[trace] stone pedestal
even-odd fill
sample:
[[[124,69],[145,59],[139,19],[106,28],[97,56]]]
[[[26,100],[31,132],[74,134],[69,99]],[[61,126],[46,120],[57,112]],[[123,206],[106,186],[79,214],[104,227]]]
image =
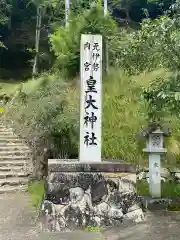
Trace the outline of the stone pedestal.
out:
[[[136,171],[135,166],[129,164],[116,162],[85,163],[73,162],[63,162],[59,160],[49,160],[48,165],[48,177],[45,197],[42,203],[41,208],[42,226],[44,230],[51,231],[60,231],[73,230],[77,228],[95,227],[100,226],[114,226],[118,224],[122,224],[123,219],[130,219],[136,222],[143,221],[144,217],[135,189],[136,181]]]

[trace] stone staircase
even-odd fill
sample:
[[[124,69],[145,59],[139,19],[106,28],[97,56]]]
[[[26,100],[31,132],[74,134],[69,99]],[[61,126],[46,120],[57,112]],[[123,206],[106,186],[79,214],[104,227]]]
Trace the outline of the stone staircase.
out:
[[[22,190],[27,190],[27,185],[29,178],[29,176],[32,170],[31,159],[31,151],[29,147],[17,136],[13,133],[12,129],[4,127],[5,126],[0,125],[0,193],[5,193],[17,191]]]

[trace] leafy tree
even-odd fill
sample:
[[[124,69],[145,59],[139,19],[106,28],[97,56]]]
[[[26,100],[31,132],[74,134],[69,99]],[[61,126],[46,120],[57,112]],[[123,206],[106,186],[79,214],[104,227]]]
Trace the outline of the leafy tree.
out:
[[[98,34],[102,34],[104,37],[109,36],[113,38],[118,32],[117,26],[115,22],[111,16],[104,17],[104,13],[102,7],[95,6],[87,10],[82,13],[71,17],[68,29],[63,26],[57,28],[55,32],[50,36],[50,40],[53,51],[56,57],[55,67],[61,71],[65,71],[71,76],[75,76],[79,73],[80,51],[79,46],[81,34],[86,33]],[[110,44],[109,48],[111,53],[111,46]],[[113,40],[109,43],[113,44]]]
[[[0,24],[5,24],[8,20],[8,19],[5,13],[6,13],[6,8],[7,6],[5,1],[3,0],[1,0],[0,3]]]
[[[64,25],[64,17],[65,11],[64,0],[53,0],[49,1],[45,0],[0,0],[0,39],[9,50],[2,49],[0,54],[4,60],[0,68],[13,70],[13,77],[15,77],[13,68],[20,69],[24,75],[27,70],[27,75],[31,73],[31,66],[29,63],[31,59],[33,63],[33,74],[35,74],[42,69],[48,69],[51,65],[53,58],[49,51],[49,44],[48,35],[56,30],[60,26]],[[147,12],[150,12],[149,17],[154,18],[161,13],[158,11],[163,2],[163,11],[168,9],[169,4],[171,4],[172,0],[127,0],[113,0],[109,2],[109,9],[119,22],[123,22],[125,27],[130,26],[137,27],[145,15],[142,9],[147,9]],[[72,17],[75,17],[86,9],[90,9],[91,4],[98,1],[80,0],[71,0],[71,13]],[[18,57],[19,61],[11,67],[9,59],[15,59]],[[133,42],[136,37],[127,35],[125,38],[133,38]],[[132,48],[134,49],[137,44],[136,39]],[[122,19],[125,12],[126,20]],[[22,77],[18,73],[18,78]],[[124,55],[124,59],[128,59]],[[36,43],[34,45],[34,38]],[[37,27],[41,25],[41,28]]]
[[[11,1],[5,0],[0,0],[0,26],[3,25],[7,24],[9,20],[11,9],[12,5],[11,7]],[[4,43],[3,45],[2,41],[0,41],[0,47],[4,47]]]
[[[155,118],[156,120],[163,119],[168,115],[174,114],[174,115],[180,117],[180,76],[179,74],[180,66],[179,62],[180,58],[180,53],[179,55],[180,47],[179,43],[180,41],[180,27],[179,23],[180,17],[180,1],[178,0],[170,7],[170,14],[173,10],[173,18],[165,17],[161,19],[161,24],[158,24],[156,28],[152,32],[151,36],[156,36],[156,42],[158,42],[158,46],[159,52],[164,62],[166,67],[170,68],[172,72],[172,76],[166,79],[159,79],[154,83],[153,83],[146,89],[144,89],[143,94],[145,99],[149,104],[149,110],[150,118]]]
[[[167,118],[168,118],[173,115],[179,118],[180,114],[180,76],[178,72],[177,74],[173,74],[170,78],[164,79],[157,79],[157,81],[151,84],[148,88],[144,89],[143,94],[144,98],[149,104],[149,120],[157,122],[161,121],[162,122]]]

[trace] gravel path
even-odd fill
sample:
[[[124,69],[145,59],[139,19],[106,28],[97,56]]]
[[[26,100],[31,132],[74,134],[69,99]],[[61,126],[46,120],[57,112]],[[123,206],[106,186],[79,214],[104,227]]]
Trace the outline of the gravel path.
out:
[[[146,219],[144,222],[137,224],[132,224],[129,226],[128,224],[123,227],[123,225],[121,228],[115,229],[110,228],[103,232],[105,237],[106,235],[106,239],[111,240],[179,240],[180,238],[180,212],[172,212],[164,211],[160,211],[148,212],[146,215]]]
[[[0,195],[0,239],[3,240],[31,240],[35,239],[33,238],[37,232],[37,230],[34,223],[35,223],[35,215],[31,210],[30,204],[28,200],[28,197],[26,193],[15,193],[11,194],[4,194]]]
[[[49,233],[51,234],[46,233],[42,234],[40,231],[40,227],[36,220],[36,215],[31,208],[28,196],[26,193],[17,193],[19,194],[13,193],[15,194],[0,195],[0,240],[77,240],[85,240],[83,239],[90,240],[96,240],[102,239],[101,234],[88,232],[77,231],[74,233]]]
[[[0,240],[77,240],[85,240],[129,240],[180,240],[180,213],[172,213],[164,211],[148,212],[147,214],[146,221],[140,224],[125,224],[117,229],[111,228],[107,229],[102,233],[97,233],[77,231],[72,233],[46,233],[42,234],[39,227],[36,223],[36,216],[32,209],[31,209],[27,194],[23,193],[18,194],[0,195]]]

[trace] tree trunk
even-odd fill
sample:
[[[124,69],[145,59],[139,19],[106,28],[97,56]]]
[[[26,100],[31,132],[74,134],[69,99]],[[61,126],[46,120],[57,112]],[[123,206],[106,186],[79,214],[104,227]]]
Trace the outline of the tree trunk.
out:
[[[35,46],[35,52],[36,50],[34,61],[32,73],[33,78],[34,77],[36,76],[38,72],[38,68],[39,54],[40,37],[41,30],[42,16],[42,9],[43,8],[39,7],[37,9],[37,16],[36,31]]]
[[[12,21],[10,20],[12,20],[11,16],[9,16],[8,21],[8,30],[11,30]]]

